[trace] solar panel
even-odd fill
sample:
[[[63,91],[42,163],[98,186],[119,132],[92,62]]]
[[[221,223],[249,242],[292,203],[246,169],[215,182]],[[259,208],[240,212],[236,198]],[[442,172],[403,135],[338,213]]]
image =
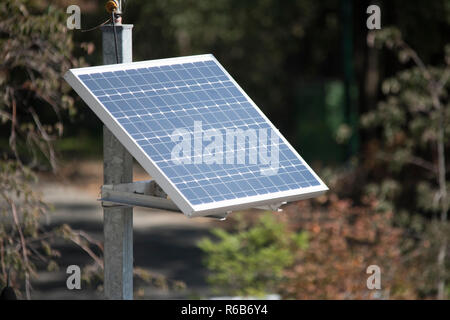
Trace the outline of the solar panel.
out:
[[[74,69],[68,71],[64,77],[74,89],[142,166],[187,216],[207,215],[285,201],[304,199],[324,193],[327,187],[214,57],[210,54],[193,56]]]

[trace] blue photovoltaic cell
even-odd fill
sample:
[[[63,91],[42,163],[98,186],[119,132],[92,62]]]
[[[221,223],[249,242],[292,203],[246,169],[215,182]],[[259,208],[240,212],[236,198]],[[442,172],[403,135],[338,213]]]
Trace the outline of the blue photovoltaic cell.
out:
[[[226,129],[240,130],[256,129],[271,130],[270,124],[235,85],[214,60],[206,60],[201,62],[172,64],[164,66],[85,74],[78,75],[79,79],[83,82],[125,130],[164,173],[192,205],[197,205],[297,189],[321,185],[297,155],[279,138],[276,145],[279,151],[278,170],[273,175],[263,175],[260,170],[269,166],[258,162],[253,164],[248,160],[243,164],[218,163],[208,164],[204,162],[175,164],[172,158],[172,152],[179,141],[173,139],[175,130],[183,129],[193,134],[195,122],[200,123],[203,130],[215,129],[225,134]],[[271,140],[267,140],[260,147],[274,150],[274,143],[267,147]],[[203,141],[202,148],[210,143]],[[270,139],[270,130],[266,137]],[[246,157],[251,152],[247,150]],[[195,156],[194,149],[191,156]]]

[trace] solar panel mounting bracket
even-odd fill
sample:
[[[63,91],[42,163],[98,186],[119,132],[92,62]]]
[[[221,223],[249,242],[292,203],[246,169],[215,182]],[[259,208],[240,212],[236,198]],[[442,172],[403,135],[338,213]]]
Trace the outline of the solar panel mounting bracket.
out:
[[[97,200],[102,202],[102,207],[121,206],[137,206],[155,209],[165,210],[179,213],[183,213],[172,200],[168,198],[166,193],[162,189],[154,180],[145,180],[130,183],[114,184],[103,185],[101,188],[101,198]],[[254,209],[276,211],[280,212],[281,211],[280,207],[287,203],[283,201],[268,205],[254,207]],[[224,220],[231,211],[207,216],[208,217]]]
[[[101,188],[101,198],[98,200],[102,201],[102,206],[124,205],[125,206],[137,206],[181,212],[172,200],[168,199],[166,194],[157,184],[154,180],[146,180],[144,181],[138,181],[130,183],[114,184],[103,185]]]
[[[102,207],[121,206],[137,206],[155,209],[165,210],[179,213],[183,213],[172,200],[168,198],[166,193],[162,189],[154,180],[145,180],[130,183],[114,184],[103,185],[101,188],[101,198],[97,200],[102,202]],[[223,212],[225,213],[210,215],[205,217],[215,218],[220,220],[224,220],[230,212]]]
[[[254,208],[257,209],[273,211],[279,212],[283,211],[280,207],[286,204],[287,202],[285,201],[281,201],[283,202],[278,202],[264,206],[258,206]]]

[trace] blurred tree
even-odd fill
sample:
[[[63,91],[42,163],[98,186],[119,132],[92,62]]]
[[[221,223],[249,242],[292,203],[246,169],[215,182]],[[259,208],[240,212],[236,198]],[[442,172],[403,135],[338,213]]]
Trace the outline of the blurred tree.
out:
[[[294,254],[299,248],[306,249],[308,242],[307,234],[303,232],[297,233],[288,230],[286,224],[274,218],[272,213],[266,213],[258,218],[256,222],[250,224],[241,216],[235,217],[237,226],[235,232],[231,233],[218,228],[212,231],[219,241],[212,241],[208,238],[201,240],[198,245],[206,254],[205,263],[211,273],[208,279],[218,292],[225,292],[232,295],[253,296],[259,296],[276,292],[283,277],[285,268],[291,265],[294,260]]]
[[[205,254],[205,263],[210,271],[209,280],[218,292],[245,296],[252,295],[260,295],[276,292],[288,299],[413,299],[418,297],[417,286],[414,276],[421,273],[420,268],[405,263],[412,255],[403,256],[401,242],[405,234],[403,229],[393,226],[393,213],[377,210],[378,201],[372,197],[365,196],[357,205],[351,199],[339,198],[338,193],[332,192],[317,199],[302,201],[286,206],[282,215],[275,216],[269,213],[255,217],[255,211],[240,215],[232,224],[237,226],[231,233],[220,229],[212,231],[218,240],[203,239],[199,245]],[[366,281],[369,276],[366,272],[367,267],[374,264],[380,266],[382,274],[382,289],[372,291],[367,288]],[[343,176],[334,175],[329,184],[335,192],[344,189]]]
[[[67,93],[69,88],[61,79],[61,75],[71,66],[77,66],[81,63],[70,56],[73,46],[72,40],[65,27],[65,13],[50,6],[44,14],[36,14],[30,1],[11,1],[2,2],[0,9],[0,57],[2,62],[0,73],[0,93],[1,105],[0,114],[2,122],[10,124],[9,144],[11,153],[16,161],[35,167],[40,163],[43,156],[54,170],[57,165],[53,141],[62,135],[63,130],[62,119],[62,113],[66,111],[70,114],[74,114],[73,100]],[[4,154],[9,153],[3,149]]]
[[[332,192],[315,200],[303,201],[290,205],[284,209],[289,226],[295,230],[303,230],[309,234],[309,245],[308,250],[299,250],[295,256],[295,263],[286,270],[287,279],[281,288],[281,292],[285,298],[298,299],[377,299],[416,298],[415,284],[409,279],[409,270],[405,269],[400,245],[403,232],[401,228],[393,227],[393,212],[382,212],[376,210],[377,202],[374,198],[365,197],[360,204],[356,204],[350,199],[337,197],[335,184],[331,182]],[[369,276],[365,271],[369,265],[378,265],[381,269],[381,290],[369,290],[366,285],[366,281]]]
[[[54,139],[63,134],[62,113],[74,114],[73,101],[67,94],[69,88],[61,80],[61,76],[69,67],[80,65],[80,61],[70,57],[73,46],[71,37],[66,33],[64,12],[49,6],[43,15],[36,12],[37,8],[32,1],[16,0],[9,0],[0,2],[0,118],[2,122],[2,131],[9,127],[9,148],[2,147],[0,165],[0,212],[3,222],[0,226],[0,245],[1,283],[5,284],[8,272],[11,271],[11,284],[16,288],[21,287],[17,279],[24,279],[26,297],[30,299],[30,277],[35,274],[34,259],[43,260],[49,269],[54,269],[56,265],[54,259],[59,253],[51,248],[49,239],[56,234],[56,230],[48,232],[42,229],[41,223],[49,208],[43,203],[39,194],[32,185],[36,180],[36,176],[31,169],[39,166],[44,158],[54,170],[57,166],[56,156],[53,146]]]
[[[398,72],[395,76],[384,81],[381,87],[387,98],[378,104],[377,108],[361,117],[364,127],[374,127],[380,130],[382,136],[376,149],[375,166],[387,166],[387,172],[382,177],[379,185],[370,185],[369,190],[383,200],[384,206],[399,213],[398,218],[407,218],[408,227],[418,230],[418,236],[431,243],[436,249],[430,248],[426,253],[437,252],[437,268],[428,268],[432,279],[437,283],[437,297],[443,300],[446,296],[446,281],[449,275],[447,271],[449,266],[448,251],[448,212],[447,169],[449,164],[446,154],[450,132],[448,125],[450,118],[450,106],[448,98],[450,71],[450,44],[445,47],[444,62],[436,66],[427,65],[411,47],[403,40],[399,31],[393,28],[385,28],[380,31],[370,33],[368,39],[371,44],[379,47],[383,45],[396,51],[401,62],[410,64],[409,68]],[[427,234],[423,233],[423,226],[415,226],[413,217],[418,214],[422,216],[427,213],[431,217],[440,216],[432,222]],[[425,226],[429,225],[425,218]]]

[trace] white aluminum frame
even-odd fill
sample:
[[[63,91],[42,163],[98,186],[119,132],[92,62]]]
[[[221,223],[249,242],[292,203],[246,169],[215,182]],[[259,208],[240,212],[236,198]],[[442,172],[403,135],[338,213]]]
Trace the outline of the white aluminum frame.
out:
[[[212,54],[199,55],[137,62],[71,69],[65,73],[64,78],[107,127],[167,194],[183,213],[189,217],[204,216],[261,206],[287,201],[301,200],[321,195],[329,189],[278,130],[261,111],[253,101],[221,65]],[[192,205],[164,173],[119,123],[79,78],[79,75],[92,73],[125,70],[143,67],[150,67],[213,60],[230,79],[234,84],[270,125],[272,130],[276,131],[280,138],[303,163],[307,169],[311,172],[320,185],[273,193],[253,196],[198,205]]]

